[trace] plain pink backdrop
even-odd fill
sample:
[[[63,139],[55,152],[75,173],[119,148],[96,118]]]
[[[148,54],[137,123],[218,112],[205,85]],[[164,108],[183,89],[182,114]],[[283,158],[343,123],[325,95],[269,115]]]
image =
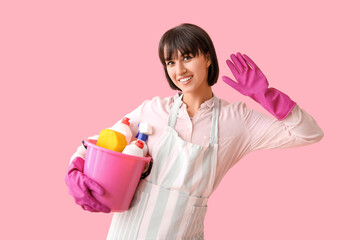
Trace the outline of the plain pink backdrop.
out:
[[[220,65],[220,79],[213,89],[216,95],[229,101],[246,101],[249,106],[266,113],[258,104],[240,95],[222,82],[221,75],[231,76],[225,62],[231,53],[238,51],[248,54],[264,72],[272,86],[281,89],[314,117],[326,135],[321,142],[310,146],[283,150],[270,150],[255,152],[243,159],[230,171],[210,200],[205,225],[205,239],[287,240],[292,239],[360,239],[359,148],[359,62],[360,49],[358,1],[234,1],[223,0],[215,3],[208,1],[56,1],[14,1],[0,2],[0,43],[1,165],[1,226],[0,239],[105,239],[111,219],[111,214],[96,214],[83,211],[67,193],[64,177],[71,156],[83,139],[113,124],[143,101],[157,95],[166,96],[176,93],[168,87],[157,54],[157,44],[162,34],[170,28],[184,22],[194,23],[204,28],[212,38],[216,48]]]

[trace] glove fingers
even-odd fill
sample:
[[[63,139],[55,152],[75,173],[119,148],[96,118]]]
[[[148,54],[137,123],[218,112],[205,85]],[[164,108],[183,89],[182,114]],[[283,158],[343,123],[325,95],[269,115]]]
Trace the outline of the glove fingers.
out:
[[[227,76],[223,76],[222,78],[224,82],[233,88],[237,90],[239,88],[239,84],[234,81],[228,77]]]
[[[248,56],[244,54],[243,56],[244,58],[252,69],[254,69],[258,68],[254,61],[249,57]]]
[[[102,204],[98,201],[89,193],[83,198],[81,199],[75,199],[75,202],[79,205],[85,210],[92,212],[103,212],[108,213],[112,210],[106,206]]]
[[[85,195],[87,196],[86,197],[79,199],[75,199],[75,202],[79,205],[85,210],[92,212],[103,212],[108,213],[112,210],[106,206],[102,204],[98,201],[89,193]]]
[[[239,51],[236,55],[238,59],[241,63],[243,67],[245,70],[246,71],[247,71],[249,67],[245,60],[240,52]]]
[[[92,212],[99,212],[89,206],[87,205],[82,205],[81,207],[85,210]]]
[[[231,71],[235,78],[239,77],[240,73],[239,72],[235,66],[230,60],[226,60],[226,62]]]
[[[233,54],[232,53],[230,57],[234,64],[237,68],[239,73],[244,72],[244,67],[242,63],[241,63],[239,58],[238,60],[238,57]]]
[[[84,183],[88,188],[90,190],[95,192],[96,193],[100,195],[104,195],[105,192],[103,188],[95,181],[88,177],[87,176],[84,182]]]
[[[112,210],[104,205],[101,205],[99,209],[99,211],[106,213],[110,213],[111,211]]]
[[[95,211],[98,212],[103,212],[108,213],[112,210],[111,209],[104,205],[100,203],[95,199],[93,198],[87,205]]]

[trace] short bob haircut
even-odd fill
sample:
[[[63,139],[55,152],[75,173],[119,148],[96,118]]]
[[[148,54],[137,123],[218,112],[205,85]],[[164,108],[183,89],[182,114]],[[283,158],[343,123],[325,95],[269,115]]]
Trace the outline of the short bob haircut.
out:
[[[212,41],[208,34],[201,28],[197,26],[192,24],[185,23],[171,29],[164,33],[159,43],[158,50],[159,57],[164,69],[167,80],[169,84],[172,89],[181,91],[172,81],[167,72],[166,60],[164,50],[166,45],[166,57],[173,56],[179,50],[182,55],[188,54],[192,54],[194,56],[198,56],[200,51],[205,57],[207,53],[210,55],[211,63],[208,70],[208,77],[207,81],[209,86],[213,86],[217,81],[219,74],[219,69],[218,62],[214,46]]]

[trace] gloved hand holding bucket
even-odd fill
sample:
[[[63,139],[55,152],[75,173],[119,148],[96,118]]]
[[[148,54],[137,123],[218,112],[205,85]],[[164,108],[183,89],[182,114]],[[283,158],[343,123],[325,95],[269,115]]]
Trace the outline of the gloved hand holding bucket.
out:
[[[84,140],[84,145],[87,149],[84,170],[84,174],[95,181],[104,188],[105,192],[102,196],[96,192],[92,192],[94,198],[104,205],[109,207],[113,212],[120,212],[128,210],[132,199],[140,179],[145,177],[151,172],[151,156],[141,157],[129,155],[103,148],[96,145],[97,140]],[[143,173],[144,168],[146,164],[149,164],[147,171]]]

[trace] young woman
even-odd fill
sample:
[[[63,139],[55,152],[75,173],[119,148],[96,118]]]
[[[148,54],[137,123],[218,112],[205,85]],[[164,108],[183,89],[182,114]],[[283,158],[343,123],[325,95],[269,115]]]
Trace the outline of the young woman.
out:
[[[159,44],[159,57],[164,69],[166,78],[171,88],[180,92],[167,98],[155,97],[151,100],[147,100],[127,116],[131,119],[133,133],[137,131],[136,127],[139,122],[147,122],[153,127],[154,133],[148,140],[149,153],[153,159],[153,165],[150,175],[140,182],[129,211],[114,214],[107,239],[203,239],[204,220],[207,208],[207,201],[229,169],[248,153],[259,149],[280,148],[300,146],[318,142],[323,136],[322,131],[311,116],[303,110],[285,94],[274,88],[269,88],[267,78],[249,57],[240,53],[230,55],[232,59],[226,61],[234,76],[235,81],[225,76],[222,80],[237,91],[255,100],[274,116],[273,118],[247,108],[244,102],[229,103],[216,97],[211,88],[217,81],[219,72],[217,58],[213,44],[207,33],[199,27],[191,24],[183,24],[167,31],[162,37]],[[83,174],[84,159],[86,151],[81,145],[73,157],[66,178],[70,193],[85,210],[109,212],[108,208],[100,204],[91,196],[90,191],[95,191],[101,195],[104,191],[101,186]],[[119,122],[111,128],[116,130]]]

